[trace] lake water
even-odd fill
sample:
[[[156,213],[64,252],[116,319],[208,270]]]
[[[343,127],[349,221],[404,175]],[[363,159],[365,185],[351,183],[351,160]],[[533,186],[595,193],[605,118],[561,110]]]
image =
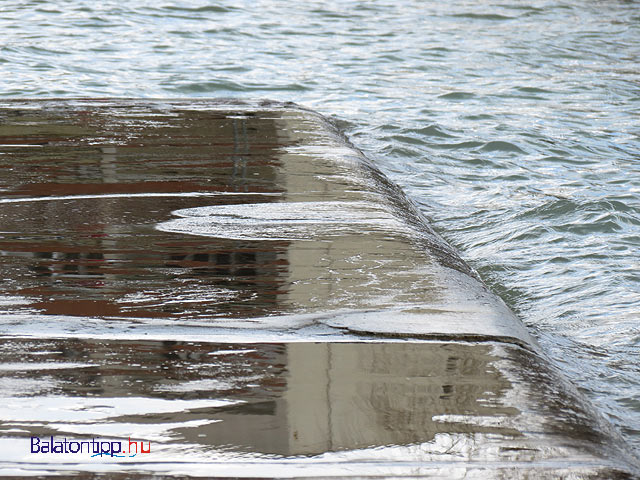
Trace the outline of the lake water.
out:
[[[410,0],[321,2],[248,1],[130,1],[83,2],[7,1],[0,8],[0,95],[4,97],[214,97],[265,98],[298,102],[332,117],[357,145],[418,204],[442,234],[515,311],[570,377],[604,412],[636,448],[640,447],[640,196],[640,12],[637,2],[568,0],[419,2]]]

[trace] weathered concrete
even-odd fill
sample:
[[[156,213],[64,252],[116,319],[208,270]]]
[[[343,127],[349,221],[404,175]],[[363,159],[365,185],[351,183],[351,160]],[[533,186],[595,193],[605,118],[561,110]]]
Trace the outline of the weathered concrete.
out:
[[[554,478],[558,476],[630,478],[638,467],[615,432],[556,371],[521,323],[432,229],[412,203],[321,116],[293,105],[204,101],[11,101],[0,104],[0,262],[4,281],[0,295],[0,370],[6,398],[0,413],[0,442],[11,455],[0,454],[3,471],[173,473],[209,476],[441,475],[450,478]],[[71,455],[39,457],[28,452],[29,436],[128,438],[151,441],[158,447],[141,459],[95,459]]]

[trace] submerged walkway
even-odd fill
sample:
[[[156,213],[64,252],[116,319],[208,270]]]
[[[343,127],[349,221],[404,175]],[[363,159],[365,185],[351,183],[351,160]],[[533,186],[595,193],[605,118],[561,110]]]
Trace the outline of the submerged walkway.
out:
[[[405,195],[319,115],[289,104],[194,101],[71,101],[6,101],[0,104],[0,381],[0,474],[180,474],[198,476],[403,476],[438,475],[450,478],[556,478],[561,474],[630,479],[636,467],[619,437],[547,360],[523,325],[433,230]],[[84,453],[32,452],[33,441],[119,441],[128,449],[129,439],[151,446],[150,452],[97,457]]]

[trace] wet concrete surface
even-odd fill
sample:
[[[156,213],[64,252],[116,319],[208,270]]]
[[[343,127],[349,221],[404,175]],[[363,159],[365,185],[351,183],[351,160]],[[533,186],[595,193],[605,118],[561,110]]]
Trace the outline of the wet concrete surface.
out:
[[[148,475],[239,476],[444,476],[448,478],[550,478],[561,476],[632,478],[637,468],[621,439],[553,367],[520,322],[431,228],[414,206],[321,116],[293,105],[205,101],[3,101],[0,110],[0,377],[4,400],[0,416],[0,474]],[[29,452],[32,437],[150,441],[152,452],[120,457]]]
[[[48,469],[68,471],[85,470],[110,471],[116,466],[134,472],[240,475],[347,475],[440,474],[451,472],[451,478],[486,478],[487,471],[507,479],[515,468],[527,470],[529,478],[566,470],[588,475],[624,473],[613,461],[604,462],[601,453],[610,447],[609,438],[597,429],[597,421],[544,362],[513,345],[442,342],[346,343],[257,343],[225,344],[165,341],[50,340],[6,339],[0,349],[0,382],[4,392],[2,406],[3,447],[22,468],[34,468],[33,463],[49,462]],[[61,455],[24,452],[23,444],[31,438],[128,439],[133,431],[150,451],[130,459],[92,458],[87,454],[76,456],[75,465]]]

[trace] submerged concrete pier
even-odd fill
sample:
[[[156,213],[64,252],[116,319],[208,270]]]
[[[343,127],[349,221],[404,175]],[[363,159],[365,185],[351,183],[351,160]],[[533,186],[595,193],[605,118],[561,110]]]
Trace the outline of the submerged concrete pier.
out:
[[[414,205],[322,116],[291,104],[207,101],[117,100],[17,101],[0,102],[0,383],[4,400],[0,409],[0,474],[164,475],[267,477],[320,476],[440,476],[448,478],[631,478],[638,473],[634,459],[616,433],[549,361],[517,318],[431,228]],[[151,452],[105,457],[83,454],[31,453],[31,438],[150,441]]]

